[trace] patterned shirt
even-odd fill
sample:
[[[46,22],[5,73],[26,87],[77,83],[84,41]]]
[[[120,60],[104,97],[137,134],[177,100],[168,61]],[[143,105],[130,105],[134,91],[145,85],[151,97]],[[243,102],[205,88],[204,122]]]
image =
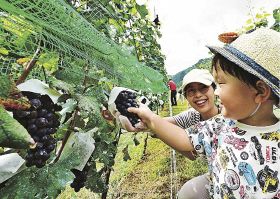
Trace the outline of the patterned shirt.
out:
[[[233,199],[237,199],[241,198],[248,199],[267,199],[276,198],[280,193],[279,179],[280,177],[280,121],[274,125],[263,127],[252,126],[246,125],[230,119],[227,119],[220,115],[218,115],[206,121],[201,122],[186,130],[190,138],[197,153],[206,155],[210,176],[210,194],[213,198],[222,199],[226,198]]]
[[[193,108],[188,109],[188,110],[178,114],[174,116],[173,117],[173,118],[179,127],[184,128],[184,129],[188,128],[193,125],[199,123],[197,122],[203,121],[203,119],[200,113]],[[220,106],[216,106],[218,107],[218,113],[222,112],[221,111],[221,107]]]
[[[188,110],[174,116],[173,117],[173,118],[176,122],[179,127],[184,128],[184,129],[189,127],[193,125],[198,123],[198,122],[202,121],[201,116],[199,112],[192,108]]]

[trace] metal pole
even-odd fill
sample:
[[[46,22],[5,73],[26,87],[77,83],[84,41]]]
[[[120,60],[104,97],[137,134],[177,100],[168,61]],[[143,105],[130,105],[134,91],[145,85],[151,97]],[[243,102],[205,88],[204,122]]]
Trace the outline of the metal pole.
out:
[[[170,199],[176,198],[177,190],[177,182],[176,163],[176,152],[175,150],[171,148],[170,155],[171,161],[171,172],[170,177],[171,175],[170,188]],[[169,92],[169,116],[172,117],[173,115],[172,107],[171,102],[171,89]]]

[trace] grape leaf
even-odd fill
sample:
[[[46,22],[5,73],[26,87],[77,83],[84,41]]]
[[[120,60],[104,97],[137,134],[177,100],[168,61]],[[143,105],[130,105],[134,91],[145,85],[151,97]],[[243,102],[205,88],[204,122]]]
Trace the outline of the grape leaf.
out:
[[[51,78],[50,79],[50,87],[53,87],[59,90],[61,90],[65,93],[69,94],[73,94],[75,89],[74,90],[75,86],[76,85],[69,83],[67,83],[63,81],[57,79],[53,77]]]
[[[77,96],[78,100],[79,104],[78,102],[78,107],[82,110],[89,112],[91,114],[98,114],[100,113],[100,109],[99,107],[101,106],[99,106],[95,97],[87,96]]]
[[[7,48],[1,47],[0,50],[0,54],[7,55],[9,54],[9,50],[5,49]]]
[[[86,124],[85,130],[89,130],[94,128],[97,127],[98,127],[100,132],[104,132],[104,134],[97,134],[97,133],[93,136],[97,136],[99,135],[103,136],[101,137],[106,136],[105,140],[107,140],[107,136],[108,136],[107,133],[111,132],[115,127],[114,125],[110,125],[110,123],[109,123],[104,119],[100,113],[96,114],[89,114],[83,119],[87,119],[88,120]],[[81,114],[82,116],[85,115],[84,111],[82,111]],[[108,138],[108,139],[112,139],[110,138]],[[94,138],[95,140],[95,137]]]
[[[49,52],[41,54],[36,64],[37,64],[44,67],[45,69],[51,73],[55,72],[58,68],[58,65],[59,57],[58,53],[54,52]]]
[[[69,99],[66,100],[66,103],[63,104],[62,107],[63,108],[59,113],[61,116],[61,122],[65,122],[64,121],[67,115],[65,114],[69,113],[71,114],[75,109],[77,105],[77,103],[74,99],[71,98]]]
[[[108,144],[107,144],[104,142],[100,142],[96,143],[96,149],[93,154],[93,157],[96,157],[100,163],[102,163],[107,166],[113,166],[114,164],[114,158],[113,160],[114,155],[116,152],[116,148],[112,143]]]
[[[145,5],[138,5],[137,3],[136,7],[138,11],[142,18],[143,18],[147,17],[145,16],[148,15],[148,11]]]
[[[91,164],[90,169],[88,173],[88,179],[91,179],[86,181],[85,186],[90,189],[91,189],[91,191],[98,193],[102,193],[108,190],[108,185],[106,185],[106,181],[105,181],[104,177],[102,177],[103,174],[102,169],[99,171],[97,171],[96,164],[97,163],[92,161]]]
[[[51,198],[55,198],[65,187],[68,184],[74,179],[74,174],[70,171],[69,164],[64,161],[57,164],[46,166],[40,169],[34,167],[28,168],[11,178],[7,182],[5,188],[1,189],[0,190],[1,199],[5,199],[14,198],[18,199],[23,198],[45,198],[48,196]]]
[[[64,136],[66,132],[67,132],[71,122],[71,119],[69,119],[69,120],[60,125],[59,129],[56,131],[55,136],[57,139],[63,139]]]
[[[108,130],[110,129],[100,129],[99,127],[98,131],[94,132],[93,134],[93,138],[94,138],[96,142],[95,144],[96,148],[92,155],[92,159],[104,164],[105,166],[109,166],[109,167],[113,166],[114,162],[114,157],[116,153],[117,149],[117,147],[113,144],[115,139],[115,135],[114,132]]]
[[[66,82],[70,84],[78,86],[79,85],[82,83],[85,75],[82,67],[78,65],[74,66],[70,65],[69,68],[67,68],[60,70],[56,71],[55,76],[58,79]]]
[[[15,84],[8,76],[0,75],[0,83],[1,87],[0,92],[0,98],[8,98],[12,92],[14,90],[19,92],[17,93],[21,92],[17,89],[16,88]]]
[[[0,83],[1,87],[0,92],[0,105],[2,105],[4,106],[6,110],[25,110],[29,108],[30,108],[29,100],[27,98],[23,97],[20,91],[16,86],[15,82],[12,80],[7,76],[0,75]]]
[[[17,148],[15,149],[25,148],[29,148],[30,145],[34,144],[34,141],[29,134],[25,128],[17,121],[11,117],[5,109],[1,106],[0,107],[0,146],[2,147]]]

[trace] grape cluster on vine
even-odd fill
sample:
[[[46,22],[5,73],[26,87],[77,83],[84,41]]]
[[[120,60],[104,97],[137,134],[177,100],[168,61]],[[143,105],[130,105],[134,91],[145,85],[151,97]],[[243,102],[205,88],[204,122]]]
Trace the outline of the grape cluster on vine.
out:
[[[134,93],[130,91],[121,91],[117,97],[115,101],[116,107],[121,114],[122,115],[126,116],[129,120],[133,126],[140,121],[140,119],[136,114],[128,112],[127,109],[130,107],[139,107],[136,101],[136,97],[137,97],[136,93]]]
[[[26,166],[31,166],[35,165],[38,169],[45,165],[47,160],[50,158],[50,154],[55,148],[56,144],[56,140],[53,136],[60,124],[58,115],[55,112],[61,109],[61,108],[52,102],[51,98],[47,95],[41,95],[36,93],[28,92],[22,92],[29,100],[31,105],[30,109],[24,111],[20,110],[13,111],[13,117],[26,128],[29,133],[36,143],[36,147],[28,150],[26,157],[25,156],[26,162]]]
[[[83,169],[82,171],[75,169],[73,169],[71,170],[75,176],[74,180],[73,181],[70,185],[73,189],[74,187],[75,192],[79,192],[81,188],[85,186],[85,183],[87,179],[88,172],[90,168],[89,163],[87,163]]]

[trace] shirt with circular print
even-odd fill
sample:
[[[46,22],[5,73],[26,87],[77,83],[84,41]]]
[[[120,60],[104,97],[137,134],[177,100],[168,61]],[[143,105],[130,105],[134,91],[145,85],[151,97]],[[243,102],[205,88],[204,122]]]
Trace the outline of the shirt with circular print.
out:
[[[221,114],[206,121],[201,122],[185,130],[191,140],[194,147],[197,153],[205,155],[207,159],[209,172],[211,181],[210,184],[210,195],[214,198],[222,199],[227,198],[232,199],[237,198],[249,199],[253,198],[258,199],[267,199],[277,197],[280,192],[279,180],[280,176],[279,172],[280,168],[280,122],[270,126],[262,127],[252,126],[246,125],[230,119],[224,118]]]

